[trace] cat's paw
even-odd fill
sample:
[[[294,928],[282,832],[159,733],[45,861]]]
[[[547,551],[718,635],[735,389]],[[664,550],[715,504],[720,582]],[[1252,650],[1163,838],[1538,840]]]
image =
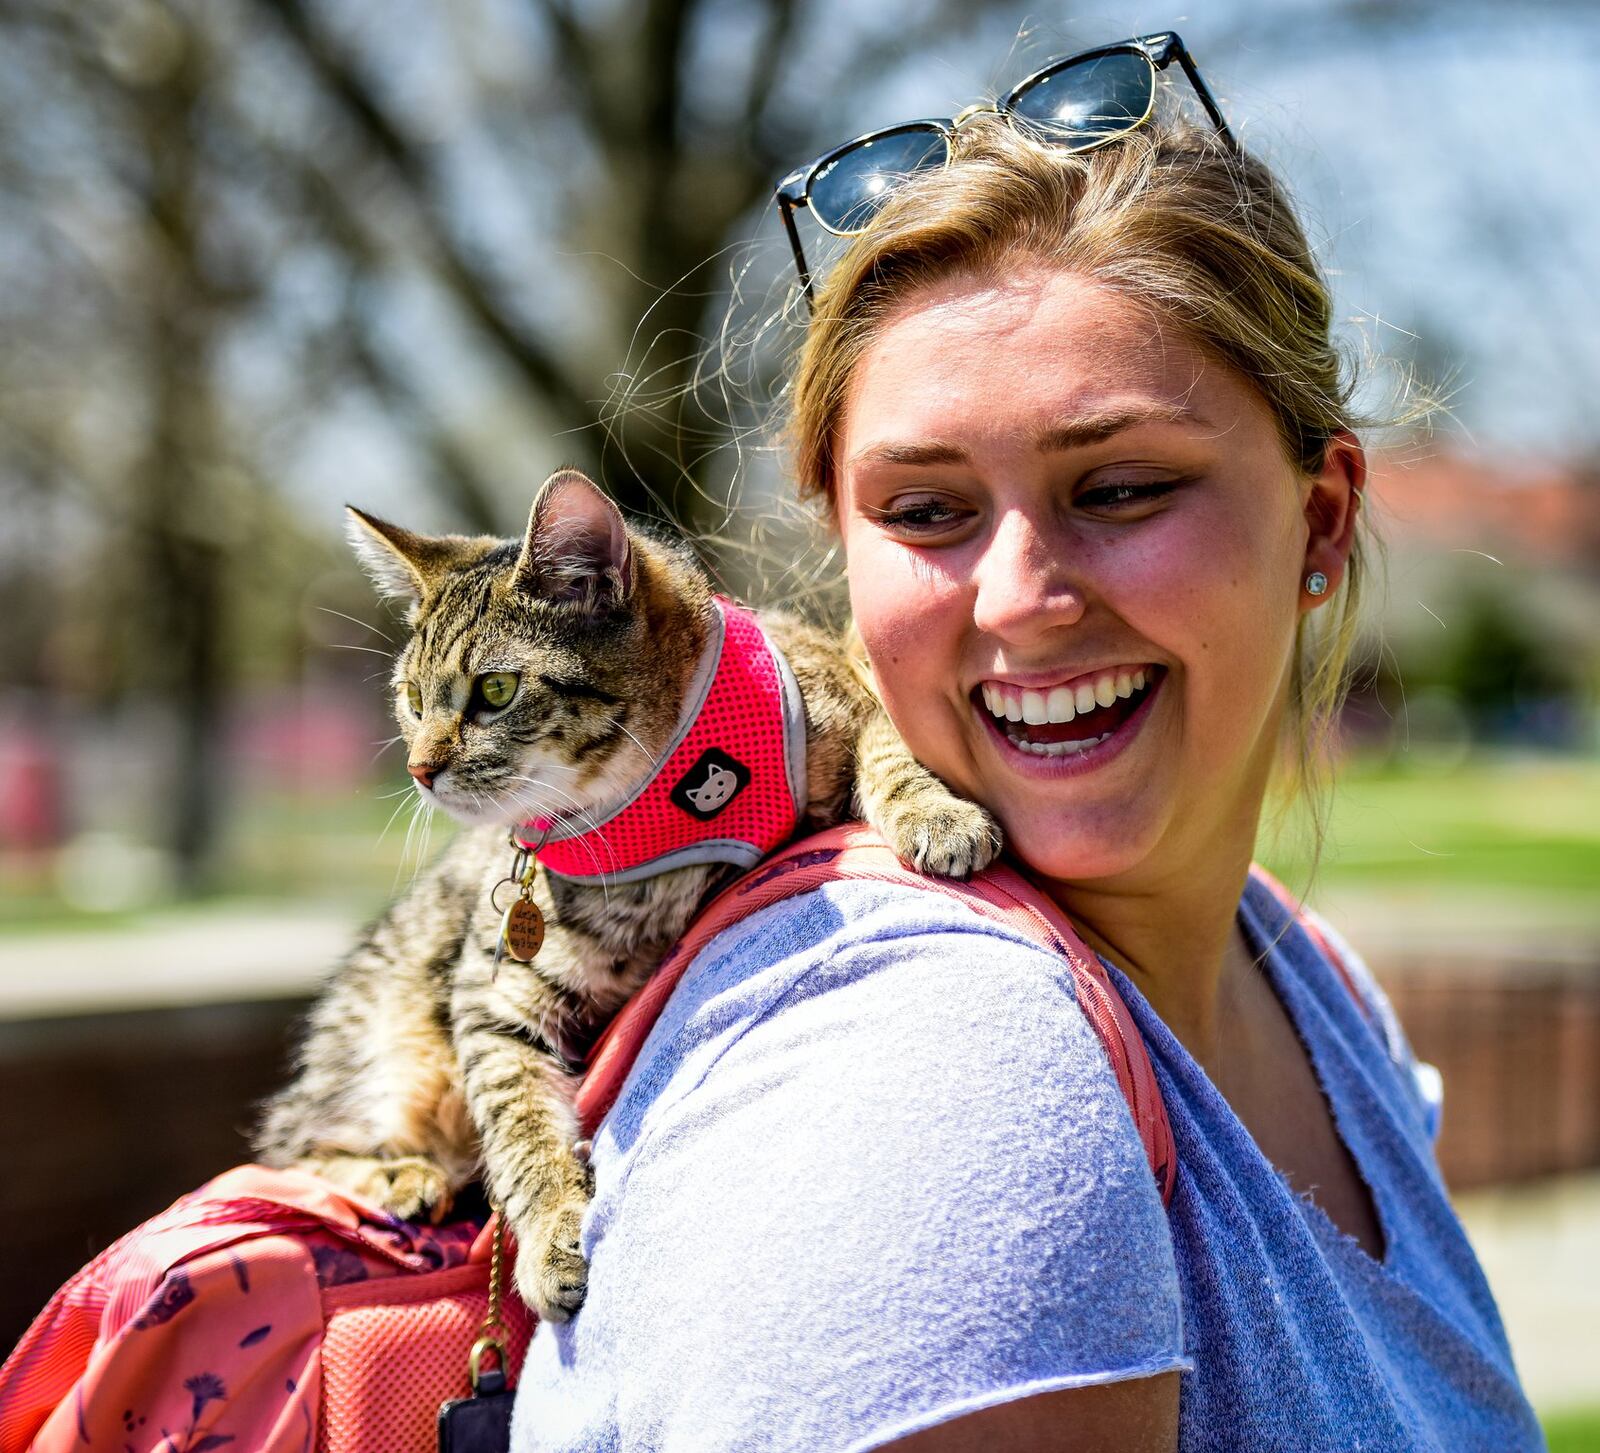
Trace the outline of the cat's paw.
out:
[[[319,1176],[358,1197],[371,1201],[399,1219],[440,1222],[451,1207],[454,1192],[446,1172],[437,1164],[423,1156],[407,1156],[390,1159],[332,1155],[302,1159],[294,1167]]]
[[[523,1226],[516,1227],[517,1251],[516,1282],[519,1293],[543,1321],[566,1322],[581,1308],[586,1295],[588,1267],[580,1249],[580,1230],[588,1199],[579,1192],[544,1210]]]
[[[942,791],[935,796],[929,793],[914,805],[892,813],[883,828],[886,839],[902,861],[924,873],[962,880],[988,866],[998,856],[1004,841],[996,819],[978,805]]]

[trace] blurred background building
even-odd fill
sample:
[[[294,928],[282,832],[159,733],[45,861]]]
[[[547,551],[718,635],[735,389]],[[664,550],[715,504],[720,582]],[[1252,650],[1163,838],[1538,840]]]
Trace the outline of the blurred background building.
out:
[[[1243,137],[1287,176],[1310,219],[1372,413],[1387,415],[1406,370],[1452,399],[1440,428],[1379,431],[1374,495],[1390,561],[1356,679],[1328,845],[1314,875],[1303,818],[1276,824],[1262,852],[1367,951],[1449,1092],[1442,1160],[1504,1304],[1523,1371],[1560,1447],[1600,1446],[1600,420],[1600,295],[1595,259],[1600,11],[1574,1],[1220,0],[1193,17],[1117,2],[1071,18],[977,0],[150,0],[5,0],[0,5],[0,1154],[0,1345],[80,1261],[188,1186],[241,1157],[251,1103],[281,1077],[288,1024],[343,945],[449,831],[416,817],[381,686],[398,626],[374,601],[339,540],[344,500],[421,528],[517,531],[536,483],[564,461],[595,470],[627,508],[690,526],[733,590],[834,610],[827,553],[789,498],[771,412],[795,326],[770,188],[790,166],[859,131],[993,95],[1052,56],[1142,31],[1179,27]]]

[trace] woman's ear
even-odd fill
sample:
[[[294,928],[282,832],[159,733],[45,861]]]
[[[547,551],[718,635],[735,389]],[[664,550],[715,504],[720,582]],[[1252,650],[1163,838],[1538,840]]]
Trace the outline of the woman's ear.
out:
[[[1328,598],[1340,584],[1355,540],[1356,524],[1368,475],[1365,451],[1355,434],[1343,429],[1329,438],[1320,471],[1312,476],[1304,507],[1308,531],[1302,572],[1301,609],[1312,610]],[[1319,574],[1326,580],[1322,590],[1314,592],[1306,587],[1306,582]]]

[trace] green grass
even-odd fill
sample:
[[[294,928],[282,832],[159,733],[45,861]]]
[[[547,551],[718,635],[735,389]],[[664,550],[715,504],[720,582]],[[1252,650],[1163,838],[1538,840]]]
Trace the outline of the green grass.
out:
[[[1428,891],[1470,903],[1480,889],[1501,899],[1513,894],[1536,904],[1559,901],[1568,917],[1600,921],[1600,761],[1568,758],[1503,759],[1480,758],[1440,775],[1355,761],[1341,773],[1316,884],[1327,889]],[[422,858],[420,830],[408,841],[409,801],[390,779],[317,794],[256,793],[229,802],[223,849],[207,898],[319,898],[374,909],[407,882]],[[0,922],[7,930],[121,926],[140,913],[140,905],[108,913],[77,908],[38,867],[25,876],[0,866]],[[1307,815],[1296,809],[1276,834],[1269,826],[1258,849],[1263,861],[1296,887],[1309,882]],[[436,854],[452,829],[447,819],[435,814],[426,856]]]
[[[448,818],[434,813],[425,848],[422,827],[407,837],[411,816],[409,800],[397,812],[396,784],[386,781],[320,793],[239,793],[227,802],[218,861],[204,892],[181,904],[217,905],[226,900],[317,899],[352,905],[364,913],[374,911],[407,884],[417,867],[435,856],[454,830]],[[170,893],[158,893],[112,910],[85,908],[66,893],[49,863],[11,864],[0,858],[0,932],[116,930],[152,911],[177,908]],[[116,872],[117,862],[105,862],[105,871]]]
[[[1351,763],[1341,775],[1334,799],[1318,877],[1329,885],[1408,887],[1516,889],[1563,896],[1600,894],[1600,761],[1544,758],[1521,760],[1477,759],[1440,776]],[[1264,861],[1291,882],[1302,880],[1310,864],[1306,813],[1296,809],[1277,836],[1265,832],[1259,850]]]
[[[390,781],[372,785],[319,796],[258,795],[241,803],[229,822],[218,879],[219,890],[257,895],[294,896],[309,894],[384,900],[405,884],[418,866],[434,858],[455,829],[442,812],[416,816],[413,828],[412,792]]]
[[[1543,1428],[1548,1441],[1550,1453],[1600,1453],[1600,1407],[1566,1411],[1543,1418]]]

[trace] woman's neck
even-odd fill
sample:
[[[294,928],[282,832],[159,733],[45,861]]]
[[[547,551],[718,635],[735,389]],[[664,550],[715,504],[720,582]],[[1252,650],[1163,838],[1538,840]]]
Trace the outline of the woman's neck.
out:
[[[1046,884],[1088,944],[1129,976],[1148,1002],[1191,1055],[1204,1064],[1212,1060],[1243,977],[1250,971],[1250,954],[1237,924],[1237,906],[1248,876],[1253,842],[1247,841],[1229,851],[1217,847],[1179,873],[1137,884],[1084,882]]]

